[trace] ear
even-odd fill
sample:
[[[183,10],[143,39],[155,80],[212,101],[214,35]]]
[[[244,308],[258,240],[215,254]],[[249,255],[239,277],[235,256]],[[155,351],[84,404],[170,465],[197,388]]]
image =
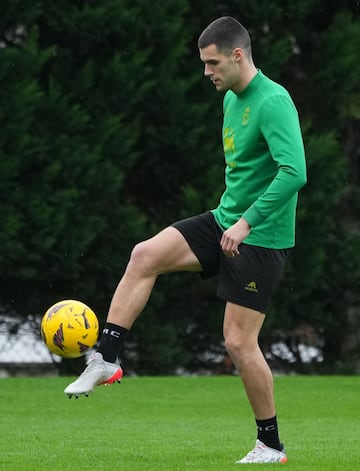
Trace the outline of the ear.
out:
[[[240,62],[245,56],[244,50],[241,48],[235,48],[232,53],[235,62]]]

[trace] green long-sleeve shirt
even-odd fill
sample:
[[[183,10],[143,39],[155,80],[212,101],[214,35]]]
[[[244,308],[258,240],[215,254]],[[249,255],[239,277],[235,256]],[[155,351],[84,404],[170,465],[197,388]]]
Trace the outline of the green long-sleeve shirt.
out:
[[[242,217],[249,223],[252,229],[250,235],[243,241],[248,244],[277,249],[293,247],[295,243],[295,217],[299,189],[306,183],[306,169],[304,149],[297,111],[289,94],[282,86],[270,80],[260,70],[243,92],[236,94],[230,90],[224,97],[223,143],[226,167],[225,172],[225,182],[226,188],[222,196],[218,207],[212,211],[217,222],[223,229],[227,229]]]

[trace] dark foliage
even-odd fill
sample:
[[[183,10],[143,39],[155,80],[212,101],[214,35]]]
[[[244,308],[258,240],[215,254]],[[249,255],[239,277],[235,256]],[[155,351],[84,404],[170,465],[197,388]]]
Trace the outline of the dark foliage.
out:
[[[351,372],[358,368],[359,339],[354,334],[359,328],[359,220],[360,204],[359,181],[359,128],[360,106],[358,46],[360,42],[359,1],[295,0],[210,2],[177,0],[159,2],[116,0],[63,0],[58,2],[3,0],[0,6],[0,176],[0,304],[25,315],[39,315],[60,298],[78,298],[92,306],[103,322],[115,287],[124,269],[133,245],[177,219],[214,207],[223,187],[223,159],[221,145],[221,97],[203,77],[197,49],[197,36],[212,19],[230,13],[250,28],[256,65],[288,88],[298,106],[304,132],[310,181],[301,194],[298,215],[297,245],[273,302],[264,330],[264,346],[278,331],[281,338],[289,339],[299,326],[310,326],[322,346],[325,359],[321,368],[328,372]],[[178,365],[190,370],[204,366],[204,351],[222,355],[222,302],[215,297],[214,281],[204,283],[196,275],[178,274],[160,278],[143,316],[134,327],[125,353],[132,368],[142,373],[172,373]]]

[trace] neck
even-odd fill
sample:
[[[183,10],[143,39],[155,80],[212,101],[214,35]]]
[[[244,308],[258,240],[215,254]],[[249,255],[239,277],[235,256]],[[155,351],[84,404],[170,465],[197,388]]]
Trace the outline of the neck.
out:
[[[239,93],[244,90],[256,75],[257,75],[258,71],[254,64],[252,62],[248,64],[247,65],[247,66],[242,68],[240,72],[239,80],[236,85],[232,88],[232,92]]]

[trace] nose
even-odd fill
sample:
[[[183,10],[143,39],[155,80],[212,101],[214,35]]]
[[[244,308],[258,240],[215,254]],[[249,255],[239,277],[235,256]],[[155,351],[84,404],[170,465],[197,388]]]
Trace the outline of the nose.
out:
[[[210,64],[205,64],[204,69],[204,75],[207,77],[213,74],[213,73],[210,66],[208,65]]]

